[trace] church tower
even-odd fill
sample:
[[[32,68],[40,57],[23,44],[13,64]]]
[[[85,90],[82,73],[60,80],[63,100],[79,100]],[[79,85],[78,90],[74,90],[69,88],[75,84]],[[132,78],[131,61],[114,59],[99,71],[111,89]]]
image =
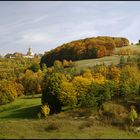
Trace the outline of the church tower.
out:
[[[30,46],[27,53],[28,56],[33,56],[34,54]]]

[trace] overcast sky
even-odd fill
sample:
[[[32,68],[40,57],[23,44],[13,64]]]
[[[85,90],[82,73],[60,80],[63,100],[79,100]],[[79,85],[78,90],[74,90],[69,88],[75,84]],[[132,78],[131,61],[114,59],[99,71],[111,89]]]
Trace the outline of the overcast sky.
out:
[[[138,1],[91,1],[30,1],[0,1],[0,54],[4,55],[8,53],[20,52],[24,54],[26,53],[31,43],[32,49],[34,53],[43,53],[60,45],[64,43],[79,39],[90,37],[100,36],[104,35],[109,36],[116,36],[129,38],[130,42],[137,42],[140,38],[140,2]]]

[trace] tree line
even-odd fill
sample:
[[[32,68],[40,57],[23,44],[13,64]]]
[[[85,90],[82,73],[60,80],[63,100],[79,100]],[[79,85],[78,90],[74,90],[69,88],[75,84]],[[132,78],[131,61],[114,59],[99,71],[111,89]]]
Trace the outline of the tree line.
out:
[[[95,37],[83,39],[64,44],[52,50],[47,52],[42,56],[41,60],[41,64],[44,63],[48,66],[52,66],[55,60],[61,60],[59,61],[65,60],[63,59],[75,61],[76,60],[87,59],[98,58],[111,55],[114,53],[114,49],[120,47],[126,46],[129,45],[129,40],[125,38],[117,37],[99,36],[97,37]]]

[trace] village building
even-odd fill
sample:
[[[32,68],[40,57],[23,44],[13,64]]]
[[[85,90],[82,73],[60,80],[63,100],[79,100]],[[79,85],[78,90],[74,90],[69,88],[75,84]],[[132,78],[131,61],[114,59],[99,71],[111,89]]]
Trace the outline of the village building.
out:
[[[34,54],[31,48],[29,48],[27,54],[22,57],[26,58],[34,58]]]

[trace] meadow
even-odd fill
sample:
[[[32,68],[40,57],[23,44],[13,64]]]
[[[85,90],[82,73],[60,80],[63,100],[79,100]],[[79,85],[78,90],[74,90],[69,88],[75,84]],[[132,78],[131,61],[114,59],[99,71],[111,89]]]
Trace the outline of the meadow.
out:
[[[75,61],[75,63],[77,67],[77,68],[81,69],[94,66],[95,65],[99,65],[104,63],[106,65],[110,65],[112,62],[115,66],[116,65],[120,62],[121,55],[114,55],[110,56],[106,56],[101,58],[93,59],[86,59],[78,61]],[[134,51],[140,52],[140,45],[130,45],[123,48],[127,49],[130,48]],[[115,48],[115,53],[121,49],[122,48]],[[123,57],[125,58],[125,59],[129,56],[127,55]],[[135,57],[135,55],[130,55],[131,57]]]
[[[40,99],[40,95],[35,96],[37,97],[32,98],[32,96],[28,96],[28,97],[23,96],[11,103],[5,105],[1,105],[0,108],[0,139],[33,139],[39,139],[43,138],[48,139],[69,139],[67,138],[74,139],[102,139],[100,138],[109,139],[113,138],[118,139],[123,139],[121,138],[128,139],[138,139],[140,136],[140,134],[136,134],[132,132],[122,130],[116,127],[102,123],[100,120],[95,120],[94,117],[87,116],[86,118],[80,117],[81,116],[77,117],[75,115],[75,111],[73,110],[69,111],[66,109],[62,111],[62,112],[58,114],[54,114],[49,116],[45,119],[39,119],[37,116],[38,111],[39,107],[41,104]]]

